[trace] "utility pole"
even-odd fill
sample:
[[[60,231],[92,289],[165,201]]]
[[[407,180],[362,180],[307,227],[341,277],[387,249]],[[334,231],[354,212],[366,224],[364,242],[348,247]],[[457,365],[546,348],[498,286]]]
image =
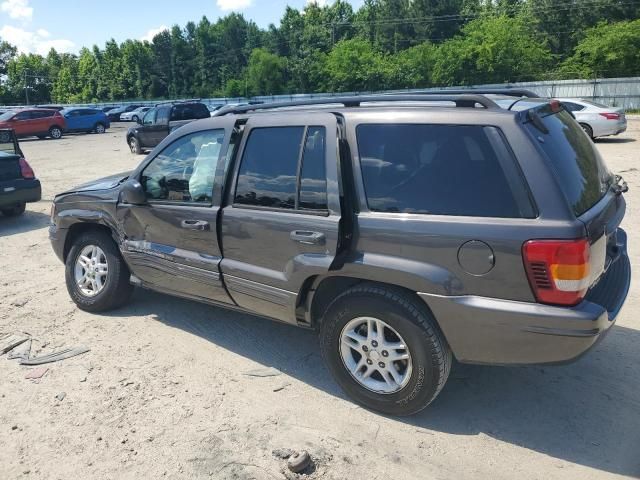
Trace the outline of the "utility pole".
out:
[[[28,71],[25,67],[24,74],[24,80],[25,96],[26,104],[27,106],[29,105],[28,86],[27,81],[28,75]]]

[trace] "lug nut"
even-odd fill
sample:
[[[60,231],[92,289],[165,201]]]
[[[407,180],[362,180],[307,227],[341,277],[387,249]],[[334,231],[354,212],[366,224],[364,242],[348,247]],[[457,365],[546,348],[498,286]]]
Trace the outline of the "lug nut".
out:
[[[367,362],[368,365],[372,365],[373,364],[372,360],[368,359]]]
[[[383,351],[382,352],[382,356],[384,357],[388,357],[389,355],[389,353],[385,350]]]
[[[374,340],[373,342],[372,340],[372,345],[374,348],[378,346],[378,342]]]
[[[385,368],[385,363],[382,362],[378,362],[380,363],[378,364],[380,368]]]
[[[363,344],[362,349],[364,352],[368,352],[368,348],[365,344],[364,346]]]

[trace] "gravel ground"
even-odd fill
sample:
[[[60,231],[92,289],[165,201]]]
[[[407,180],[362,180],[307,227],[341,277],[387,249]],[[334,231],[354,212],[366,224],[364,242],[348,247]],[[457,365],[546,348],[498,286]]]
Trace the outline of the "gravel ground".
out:
[[[92,349],[87,354],[52,365],[40,381],[24,379],[29,369],[0,357],[0,479],[82,479],[197,478],[270,479],[293,478],[273,449],[307,449],[315,460],[316,468],[304,478],[351,479],[463,479],[467,478],[522,479],[640,477],[640,335],[638,273],[616,327],[596,349],[573,365],[554,367],[508,368],[457,365],[443,392],[430,408],[411,418],[389,418],[358,408],[337,388],[322,363],[313,333],[270,321],[149,292],[137,291],[129,307],[107,315],[93,315],[77,310],[66,293],[63,267],[51,251],[47,235],[48,216],[53,195],[84,181],[133,168],[142,158],[129,154],[121,125],[102,135],[68,136],[59,141],[22,141],[24,152],[43,183],[43,201],[28,206],[28,213],[20,219],[0,218],[0,332],[27,332],[34,337],[33,353],[46,353],[66,346],[85,345]],[[640,118],[631,118],[626,134],[596,143],[611,168],[625,177],[630,186],[626,221],[634,272],[640,271]],[[281,370],[280,376],[250,377],[247,372],[271,367]]]

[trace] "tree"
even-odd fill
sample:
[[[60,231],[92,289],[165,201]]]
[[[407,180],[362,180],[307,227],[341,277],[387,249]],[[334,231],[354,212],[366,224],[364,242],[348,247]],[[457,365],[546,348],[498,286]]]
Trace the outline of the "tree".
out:
[[[385,88],[391,73],[389,66],[389,57],[376,51],[369,42],[360,38],[348,40],[343,40],[336,45],[327,57],[325,69],[326,79],[326,88],[330,91],[366,91],[377,90]]]
[[[247,74],[248,76],[248,84],[251,89],[251,93],[255,95],[273,95],[278,94],[284,91],[285,83],[285,78],[286,60],[261,48],[254,49],[250,57]]]
[[[572,56],[566,60],[562,66],[561,71],[566,77],[578,76],[584,78],[589,78],[595,76],[632,76],[640,74],[640,20],[619,22],[610,24],[602,23],[595,27],[588,30],[585,37],[577,46]]]

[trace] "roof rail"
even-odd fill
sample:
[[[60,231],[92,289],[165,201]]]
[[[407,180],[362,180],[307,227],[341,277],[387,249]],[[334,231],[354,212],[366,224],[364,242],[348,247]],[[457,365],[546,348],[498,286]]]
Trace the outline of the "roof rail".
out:
[[[171,105],[181,104],[188,103],[192,103],[201,102],[201,98],[195,98],[193,99],[174,100],[170,100],[158,103],[154,106]]]
[[[495,110],[500,108],[497,104],[490,99],[481,95],[467,94],[441,95],[439,94],[395,94],[391,95],[376,95],[325,97],[284,102],[277,102],[261,104],[237,106],[228,106],[220,108],[213,116],[222,116],[228,114],[238,114],[252,111],[267,110],[292,107],[329,105],[336,104],[341,104],[346,107],[358,107],[363,103],[382,102],[386,103],[391,102],[451,102],[455,103],[456,107],[467,108],[474,108],[477,103],[487,109]]]
[[[421,92],[416,92],[416,94],[425,95],[463,95],[467,94],[478,95],[498,95],[533,98],[540,98],[540,96],[531,90],[519,88],[512,88],[508,87],[502,88],[482,88],[470,87],[466,89],[448,89],[428,90]],[[391,93],[391,95],[396,95],[395,93]]]

